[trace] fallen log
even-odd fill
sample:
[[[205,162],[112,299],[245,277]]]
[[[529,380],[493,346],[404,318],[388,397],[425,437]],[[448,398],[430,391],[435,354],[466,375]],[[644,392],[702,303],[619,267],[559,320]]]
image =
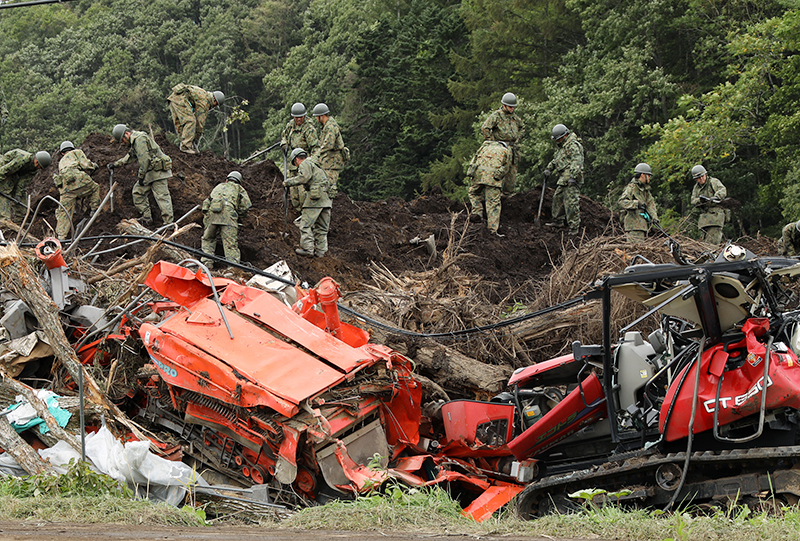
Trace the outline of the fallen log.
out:
[[[75,382],[83,378],[85,399],[90,402],[101,406],[109,413],[109,417],[124,425],[138,438],[144,441],[148,439],[138,425],[134,423],[114,404],[101,392],[96,382],[81,364],[64,333],[56,305],[44,290],[36,275],[22,255],[14,243],[0,248],[0,274],[4,287],[24,301],[34,315],[54,352],[56,359],[64,366]]]
[[[187,231],[198,226],[196,223],[190,223],[175,230],[169,234],[159,235],[139,224],[139,222],[133,219],[127,219],[120,222],[117,227],[123,232],[130,235],[151,237],[155,239],[164,238],[171,240],[178,237]],[[158,247],[164,255],[174,262],[179,262],[193,256],[186,251],[163,244]]]
[[[16,460],[19,465],[27,472],[32,475],[43,473],[56,473],[51,465],[40,457],[37,452],[20,437],[12,427],[4,415],[0,415],[0,447]]]

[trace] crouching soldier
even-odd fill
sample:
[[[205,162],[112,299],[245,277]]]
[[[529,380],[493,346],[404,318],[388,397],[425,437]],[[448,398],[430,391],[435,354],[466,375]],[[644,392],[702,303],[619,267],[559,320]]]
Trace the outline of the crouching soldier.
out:
[[[8,197],[0,197],[0,218],[13,221],[15,213],[12,198],[20,202],[24,207],[27,200],[27,188],[38,169],[43,169],[50,165],[52,161],[50,154],[45,151],[39,151],[35,155],[20,149],[13,149],[0,156],[0,191]]]
[[[329,231],[332,201],[329,195],[329,182],[325,173],[315,162],[313,158],[309,158],[305,150],[301,148],[294,148],[289,157],[289,161],[297,166],[297,176],[287,179],[283,184],[288,187],[303,185],[306,191],[299,222],[300,234],[300,248],[295,250],[298,255],[310,257],[323,257],[328,249],[327,235]]]
[[[58,164],[58,174],[53,176],[54,182],[59,191],[61,205],[56,210],[56,234],[59,239],[64,240],[70,232],[73,214],[79,200],[87,200],[91,214],[96,211],[100,203],[100,186],[90,177],[89,173],[97,169],[98,165],[88,159],[84,152],[80,149],[75,149],[72,141],[65,141],[61,143],[59,152],[62,156]]]
[[[468,191],[471,207],[470,221],[479,222],[483,220],[483,208],[484,202],[486,207],[487,227],[490,233],[501,236],[498,231],[501,211],[501,195],[504,180],[513,161],[513,152],[507,143],[502,141],[484,141],[472,160],[467,175],[470,180]]]
[[[229,173],[224,183],[218,184],[204,201],[202,205],[202,210],[204,214],[204,234],[202,238],[202,251],[207,254],[212,255],[216,252],[217,238],[218,233],[222,241],[225,258],[234,263],[240,263],[240,252],[238,246],[238,232],[239,220],[244,220],[248,211],[252,206],[251,201],[245,189],[241,186],[242,176],[237,170]],[[200,261],[209,268],[213,267],[213,261],[209,258],[204,258]]]

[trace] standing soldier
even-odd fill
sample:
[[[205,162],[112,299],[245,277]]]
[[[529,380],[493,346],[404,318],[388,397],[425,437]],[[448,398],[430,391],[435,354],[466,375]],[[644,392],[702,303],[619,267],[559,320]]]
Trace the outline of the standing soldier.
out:
[[[779,254],[791,257],[795,257],[800,255],[800,221],[790,223],[783,227],[782,232],[782,236],[778,244]]]
[[[702,240],[711,244],[719,245],[722,240],[722,231],[726,218],[726,210],[720,206],[720,202],[727,196],[727,189],[717,178],[708,177],[706,169],[701,165],[695,165],[691,171],[692,176],[696,183],[691,194],[691,204],[699,210],[698,226],[703,233]]]
[[[304,185],[306,192],[299,223],[300,233],[300,247],[294,251],[299,255],[322,257],[326,254],[328,247],[327,235],[329,230],[332,202],[328,192],[329,188],[329,182],[324,171],[316,163],[313,157],[309,159],[305,150],[301,148],[296,148],[290,154],[289,161],[297,167],[298,172],[297,176],[287,179],[283,184],[288,187],[299,185]]]
[[[60,146],[61,159],[58,164],[58,174],[53,176],[54,182],[60,193],[60,205],[56,210],[56,236],[62,240],[66,239],[70,231],[71,222],[77,202],[86,199],[93,214],[100,205],[100,187],[87,173],[97,169],[98,165],[88,159],[84,152],[80,149],[75,149],[72,141],[63,141]]]
[[[517,105],[517,98],[515,94],[508,92],[503,95],[501,102],[501,108],[491,113],[484,122],[481,128],[485,141],[501,141],[506,142],[512,151],[512,162],[506,173],[502,183],[502,192],[507,195],[514,192],[517,169],[520,159],[519,142],[523,134],[524,126],[522,119],[515,112]]]
[[[319,139],[318,146],[311,155],[327,176],[330,187],[329,196],[334,199],[338,192],[338,180],[340,172],[350,155],[350,151],[344,144],[340,129],[335,119],[331,116],[328,106],[324,103],[319,103],[313,108],[312,113],[319,121],[322,126],[322,130]]]
[[[551,213],[553,221],[549,224],[558,227],[568,225],[570,234],[578,234],[580,224],[580,188],[583,182],[584,160],[584,150],[578,137],[562,124],[558,124],[553,127],[551,139],[555,141],[558,147],[553,158],[544,170],[545,177],[549,177],[554,172],[557,176],[557,186],[553,196]]]
[[[658,223],[658,217],[655,202],[650,190],[650,183],[652,175],[651,167],[645,163],[640,163],[635,168],[633,177],[622,193],[619,199],[620,208],[624,211],[623,224],[629,242],[639,242],[644,240],[650,223]]]
[[[151,191],[161,211],[162,220],[164,224],[173,223],[173,208],[167,180],[172,176],[171,166],[172,162],[171,158],[163,152],[157,143],[145,132],[129,130],[125,124],[116,124],[112,131],[113,138],[117,141],[130,146],[131,150],[123,157],[108,165],[112,168],[122,166],[137,160],[139,164],[137,179],[132,191],[134,205],[141,214],[141,222],[145,225],[150,225],[153,221],[148,197]]]
[[[27,199],[27,187],[38,169],[46,168],[52,161],[50,154],[45,151],[39,151],[34,155],[21,149],[14,149],[7,152],[0,157],[0,192],[8,197],[0,196],[0,218],[13,221],[15,213],[11,198],[15,199],[25,206]]]
[[[301,148],[306,149],[313,154],[318,144],[318,138],[316,130],[312,122],[306,122],[306,109],[303,104],[298,102],[292,105],[291,112],[292,119],[288,122],[281,135],[281,144],[284,154],[290,153],[295,148]],[[299,212],[301,211],[305,195],[303,186],[298,185],[290,188],[289,193],[290,200],[294,209]],[[289,162],[286,178],[297,176],[297,166]]]
[[[209,92],[197,86],[180,83],[172,88],[172,92],[167,98],[176,131],[180,139],[180,151],[191,154],[199,154],[199,149],[197,144],[203,132],[209,109],[222,105],[226,97],[221,91]]]
[[[479,222],[484,218],[482,208],[484,201],[486,206],[487,228],[492,234],[503,236],[498,233],[501,209],[501,191],[504,179],[513,160],[513,152],[509,147],[508,143],[500,141],[496,142],[486,140],[481,146],[472,159],[467,175],[470,180],[468,191],[471,207],[470,221]]]
[[[204,214],[204,233],[202,239],[202,251],[212,256],[216,250],[218,232],[222,241],[225,258],[236,263],[240,263],[240,252],[238,246],[238,231],[239,221],[245,219],[247,212],[252,206],[251,201],[245,189],[241,186],[242,176],[239,171],[232,171],[227,175],[226,182],[217,185],[203,202],[202,207]],[[213,261],[209,258],[204,258],[200,261],[210,269],[213,265]]]

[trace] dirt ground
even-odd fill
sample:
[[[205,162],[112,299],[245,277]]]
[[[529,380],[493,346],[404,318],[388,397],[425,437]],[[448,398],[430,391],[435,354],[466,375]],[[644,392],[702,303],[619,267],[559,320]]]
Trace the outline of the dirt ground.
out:
[[[482,276],[484,280],[513,288],[530,279],[547,275],[567,244],[579,240],[566,235],[565,230],[545,226],[535,227],[534,221],[541,193],[539,188],[504,199],[501,220],[502,239],[491,235],[482,224],[466,224],[467,212],[463,203],[450,201],[439,193],[427,193],[408,203],[398,198],[375,202],[355,202],[342,193],[334,200],[328,257],[309,259],[295,255],[294,249],[299,246],[299,230],[291,224],[297,214],[290,209],[287,221],[284,217],[282,175],[272,160],[239,166],[207,151],[199,155],[183,154],[161,134],[155,140],[173,160],[173,176],[169,182],[176,220],[201,202],[231,170],[240,170],[253,205],[238,234],[243,261],[262,269],[282,259],[303,279],[313,284],[325,276],[332,276],[347,291],[360,289],[362,284],[370,281],[369,262],[377,262],[397,274],[407,271],[420,271],[438,266],[451,233],[460,236],[466,225],[466,234],[461,249],[469,256],[458,263],[464,272]],[[130,194],[139,166],[132,164],[114,170],[114,210],[103,212],[86,236],[119,234],[116,225],[125,218],[139,218]],[[102,166],[92,174],[104,197],[109,187],[109,173],[105,165],[124,155],[128,149],[102,134],[92,134],[80,146],[89,158]],[[582,198],[583,236],[594,237],[606,231],[612,220],[610,210],[586,198]],[[59,198],[52,179],[58,161],[55,155],[54,164],[37,174],[28,190],[34,207],[45,195]],[[53,234],[55,204],[45,200],[30,232],[40,238]],[[203,227],[197,227],[176,241],[199,250]],[[432,233],[435,237],[437,256],[432,258],[423,244],[410,244],[413,238],[427,239]],[[540,223],[549,221],[552,190],[547,189]],[[140,246],[114,253],[114,259],[138,255]],[[197,211],[187,220],[202,225],[202,213]],[[83,208],[73,217],[76,224],[88,214]],[[81,243],[81,249],[89,250],[96,241],[90,239]],[[154,210],[155,226],[160,226],[159,212]]]
[[[205,528],[165,527],[95,524],[76,524],[8,521],[0,522],[0,541],[49,541],[56,539],[67,541],[91,540],[95,539],[143,541],[166,540],[229,541],[305,541],[310,538],[330,540],[377,541],[395,541],[424,539],[430,541],[441,541],[462,538],[477,538],[477,536],[452,534],[442,535],[421,533],[363,532],[318,530],[310,531],[299,530],[269,529],[258,527],[222,527],[214,526]],[[571,539],[533,536],[525,537],[512,537],[504,536],[480,536],[479,538],[488,541],[534,541],[547,539],[551,541],[578,541]],[[593,537],[593,541],[604,541]]]

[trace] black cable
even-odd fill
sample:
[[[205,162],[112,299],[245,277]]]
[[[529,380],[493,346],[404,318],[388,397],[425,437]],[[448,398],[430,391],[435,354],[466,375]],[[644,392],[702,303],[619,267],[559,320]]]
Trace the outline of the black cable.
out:
[[[580,296],[534,312],[500,322],[462,330],[443,333],[419,333],[386,325],[341,304],[337,304],[341,311],[366,322],[389,333],[418,338],[461,340],[469,340],[498,329],[511,326],[557,311],[585,302],[584,296]],[[295,282],[248,265],[232,262],[222,257],[217,256],[164,239],[141,235],[104,235],[93,237],[83,237],[79,241],[94,241],[108,239],[144,240],[154,242],[160,241],[168,245],[202,257],[207,257],[224,263],[229,266],[241,269],[294,287]],[[19,246],[36,246],[32,243],[23,243]],[[70,244],[71,240],[64,240],[61,244]],[[0,241],[0,245],[7,245],[10,243]]]

